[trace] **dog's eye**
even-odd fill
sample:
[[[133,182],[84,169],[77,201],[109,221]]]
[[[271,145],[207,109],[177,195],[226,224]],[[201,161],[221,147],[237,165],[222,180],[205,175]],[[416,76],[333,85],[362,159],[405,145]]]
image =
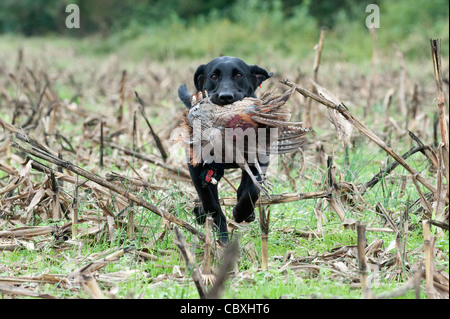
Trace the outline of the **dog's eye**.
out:
[[[210,74],[210,78],[215,81],[216,79],[217,81],[218,77],[216,74],[212,74],[211,76]]]
[[[237,79],[241,78],[242,76],[242,74],[240,73],[236,73],[234,77]]]

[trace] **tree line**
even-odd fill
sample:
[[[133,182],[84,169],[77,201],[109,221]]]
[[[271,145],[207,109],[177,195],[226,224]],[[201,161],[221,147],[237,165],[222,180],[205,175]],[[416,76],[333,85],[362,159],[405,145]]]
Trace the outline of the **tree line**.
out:
[[[0,33],[9,33],[22,34],[27,36],[57,34],[71,35],[71,31],[65,26],[65,21],[68,14],[65,9],[70,4],[78,5],[81,23],[81,28],[74,34],[83,36],[99,32],[107,34],[119,30],[123,30],[131,25],[147,27],[176,19],[178,23],[193,24],[202,19],[229,19],[233,22],[245,17],[245,11],[266,12],[276,11],[287,18],[291,17],[299,6],[306,7],[310,15],[317,21],[318,25],[332,28],[339,13],[343,12],[350,17],[360,11],[361,6],[367,3],[378,3],[382,0],[244,0],[135,0],[131,1],[115,0],[1,0],[0,4]]]

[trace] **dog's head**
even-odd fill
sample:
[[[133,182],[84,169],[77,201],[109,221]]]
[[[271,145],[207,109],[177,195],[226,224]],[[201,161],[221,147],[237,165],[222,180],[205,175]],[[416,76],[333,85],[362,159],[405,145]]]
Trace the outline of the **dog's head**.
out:
[[[249,65],[240,59],[235,57],[224,56],[216,58],[206,64],[200,65],[194,75],[194,83],[197,91],[201,91],[206,90],[213,103],[221,105],[231,104],[236,101],[241,100],[246,97],[255,97],[255,91],[261,83],[272,76],[272,72],[269,73],[262,68],[256,65]]]

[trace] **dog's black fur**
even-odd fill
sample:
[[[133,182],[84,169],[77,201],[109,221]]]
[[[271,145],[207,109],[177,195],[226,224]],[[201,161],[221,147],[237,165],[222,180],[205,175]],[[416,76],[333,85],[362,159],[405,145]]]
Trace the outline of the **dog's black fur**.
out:
[[[206,64],[200,65],[194,74],[194,84],[197,91],[207,91],[213,103],[220,105],[230,104],[246,97],[255,97],[255,91],[261,83],[273,75],[256,65],[249,65],[240,59],[233,57],[218,57]],[[226,168],[237,168],[236,164],[231,163],[225,164],[211,163],[194,166],[188,163],[191,178],[201,201],[202,206],[194,209],[197,220],[201,225],[205,222],[207,214],[211,214],[218,229],[219,239],[223,242],[228,242],[227,220],[220,207],[217,184],[205,182],[205,172],[214,171],[213,177],[219,182]],[[237,223],[245,221],[249,222],[254,220],[254,205],[259,195],[259,190],[254,184],[247,173],[243,171],[240,185],[237,191],[237,204],[233,210],[233,217]],[[191,95],[184,84],[178,90],[179,97],[187,108],[191,107],[190,99]],[[255,167],[250,168],[259,181],[261,177]]]

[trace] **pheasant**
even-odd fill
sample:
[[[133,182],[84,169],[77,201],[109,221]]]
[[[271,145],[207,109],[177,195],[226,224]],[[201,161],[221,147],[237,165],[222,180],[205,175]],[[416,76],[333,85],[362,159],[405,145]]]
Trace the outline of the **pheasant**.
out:
[[[185,133],[183,139],[184,144],[188,151],[190,163],[195,166],[201,163],[233,163],[247,172],[255,185],[264,194],[269,196],[270,184],[266,179],[259,163],[268,163],[268,155],[273,154],[291,153],[299,149],[306,141],[306,134],[313,131],[303,127],[301,122],[289,122],[291,113],[284,105],[294,91],[295,87],[280,95],[276,95],[272,92],[266,92],[260,99],[254,98],[246,98],[228,105],[217,105],[212,103],[206,92],[199,92],[191,96],[191,108],[186,113],[183,124]],[[250,169],[251,164],[255,166],[261,176],[262,180],[258,181]]]

